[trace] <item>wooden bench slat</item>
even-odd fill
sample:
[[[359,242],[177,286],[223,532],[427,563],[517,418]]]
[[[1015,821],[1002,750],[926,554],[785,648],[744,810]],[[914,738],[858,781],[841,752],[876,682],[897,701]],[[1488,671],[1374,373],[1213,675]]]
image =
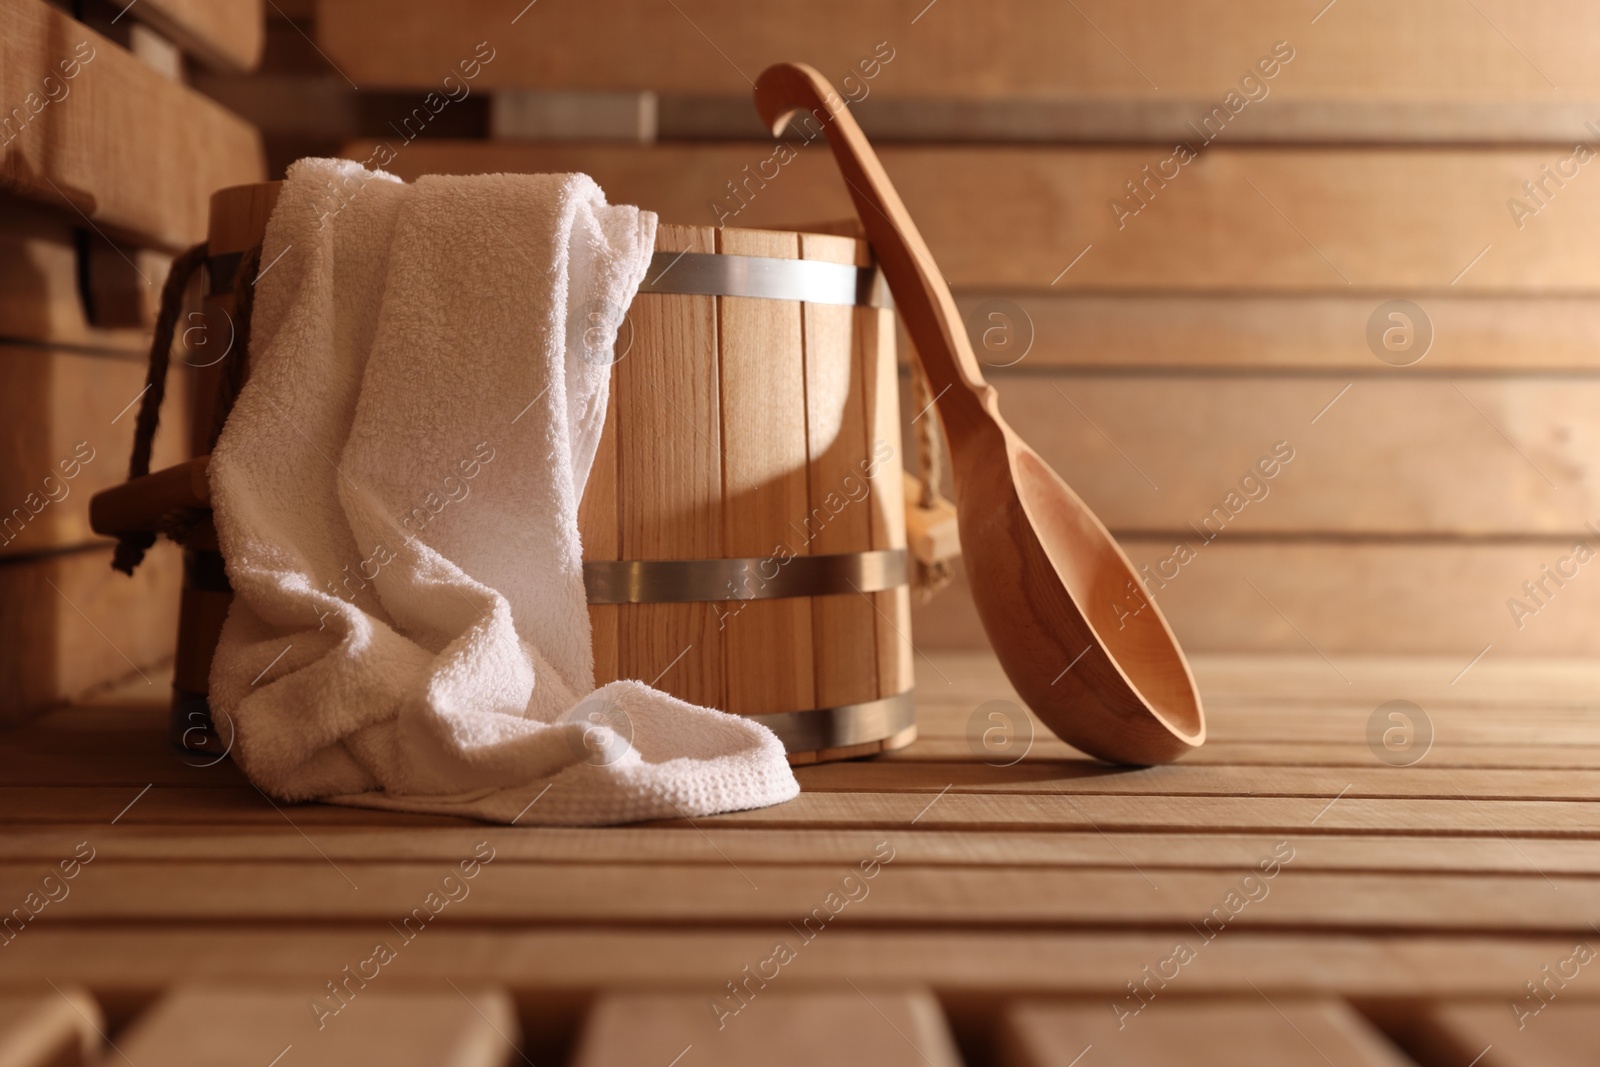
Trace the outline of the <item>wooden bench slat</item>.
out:
[[[1476,1067],[1587,1067],[1600,1060],[1600,1033],[1595,1024],[1600,1017],[1600,1000],[1596,1000],[1592,989],[1565,989],[1560,974],[1548,980],[1544,967],[1564,969],[1567,975],[1582,984],[1581,971],[1594,962],[1591,939],[1586,963],[1580,962],[1574,946],[1553,955],[1523,979],[1540,986],[1536,994],[1522,985],[1507,986],[1506,995],[1493,1000],[1431,1003],[1399,1018],[1405,1044],[1425,1063],[1476,1063]]]
[[[794,800],[769,808],[695,820],[699,827],[852,829],[916,827],[925,830],[1091,830],[1229,832],[1432,834],[1475,836],[1498,831],[1515,837],[1586,838],[1600,837],[1600,803],[1581,801],[1482,801],[1404,798],[1342,798],[1319,818],[1331,797],[1257,798],[1227,796],[986,795],[951,792],[931,804],[927,793],[803,793]],[[361,809],[311,804],[274,807],[254,788],[154,787],[122,820],[130,824],[279,825],[286,814],[295,824],[307,827],[380,824],[391,827],[468,825],[467,819],[390,813],[380,817]],[[139,791],[132,787],[72,787],[0,786],[0,825],[81,823],[111,820]],[[693,833],[687,823],[670,823]]]
[[[1254,995],[1250,981],[1273,995],[1322,994],[1409,998],[1425,991],[1432,996],[1502,998],[1546,963],[1566,957],[1573,947],[1570,937],[1382,934],[1259,933],[1240,929],[1211,942],[1183,978],[1187,994]],[[771,954],[776,938],[799,939],[786,923],[746,929],[707,928],[575,930],[457,929],[445,924],[403,947],[400,965],[416,976],[450,978],[466,989],[489,982],[515,988],[535,1010],[545,994],[621,985],[697,991],[715,988]],[[1170,931],[1073,933],[1045,930],[966,932],[836,929],[801,951],[806,984],[851,979],[861,985],[928,985],[943,997],[1014,996],[1022,989],[1041,995],[1101,995],[1126,992],[1125,983],[1173,951]],[[8,981],[40,981],[43,976],[132,991],[153,991],[175,981],[291,981],[318,989],[346,965],[368,958],[376,941],[397,936],[385,922],[336,926],[280,924],[255,928],[104,924],[79,928],[42,926],[4,950],[3,973]]]
[[[500,1067],[515,1058],[518,1025],[511,999],[502,989],[484,988],[480,982],[428,982],[429,991],[384,989],[376,984],[384,963],[372,962],[370,945],[367,954],[352,962],[349,973],[336,967],[322,981],[289,985],[178,986],[138,1018],[117,1044],[129,1062],[188,1067],[259,1067],[281,1056],[311,1067],[342,1067],[359,1062],[395,1064],[399,1067],[436,1067],[439,1063],[472,1067]]]
[[[1291,834],[1241,869],[1144,871],[1119,858],[1106,867],[1062,868],[925,867],[897,869],[892,865],[894,832],[884,830],[881,845],[844,865],[658,864],[648,869],[649,892],[641,892],[637,865],[596,863],[486,867],[468,881],[455,874],[453,864],[312,864],[313,847],[296,863],[127,862],[86,868],[63,901],[37,921],[55,924],[86,921],[173,922],[395,921],[418,916],[405,935],[418,937],[440,910],[451,924],[793,924],[808,939],[834,927],[914,925],[965,930],[1000,925],[1040,928],[1162,928],[1199,945],[1242,929],[1413,930],[1525,934],[1587,931],[1600,902],[1600,878],[1543,874],[1529,864],[1518,874],[1304,871],[1294,868]],[[0,873],[5,898],[22,898],[40,877],[35,870]],[[871,878],[858,868],[878,856]]]
[[[1050,795],[1319,797],[1323,798],[1428,797],[1439,799],[1600,801],[1600,772],[1573,770],[1483,770],[1435,768],[1419,764],[1404,768],[1385,767],[1373,757],[1368,767],[1225,767],[1180,763],[1143,769],[1113,768],[1084,758],[1062,762],[999,767],[970,762],[899,764],[888,763],[830,764],[795,769],[803,790],[814,792],[853,793],[959,793],[1001,795],[1037,794]]]
[[[1210,734],[1204,747],[1184,755],[1183,766],[1218,765],[1233,767],[1270,766],[1370,767],[1373,753],[1365,742],[1272,740],[1250,741]],[[1516,745],[1445,743],[1436,737],[1424,760],[1430,768],[1524,768],[1600,770],[1600,745]],[[973,745],[963,733],[959,737],[920,737],[915,745],[881,756],[885,762],[902,763],[959,761],[971,758]],[[1061,741],[1038,733],[1022,759],[1026,762],[1080,758],[1081,753]]]
[[[701,996],[623,992],[602,995],[592,1008],[572,1061],[573,1067],[621,1067],[640,1064],[669,1064],[681,1055],[685,1062],[715,1067],[760,1063],[781,1067],[805,1067],[821,1063],[868,1063],[894,1067],[959,1067],[961,1062],[936,1000],[926,991],[840,985],[802,993],[772,989],[756,970],[728,976],[737,991],[711,989]],[[781,964],[774,960],[765,969],[773,975],[781,974]]]
[[[410,829],[398,835],[383,825],[317,828],[315,840],[321,855],[309,849],[296,829],[286,824],[225,832],[182,826],[122,826],[108,837],[102,824],[69,824],[42,830],[0,831],[0,859],[24,866],[49,866],[73,852],[77,842],[93,840],[95,863],[203,861],[269,861],[282,864],[324,864],[324,856],[348,869],[370,863],[456,862],[489,834],[501,864],[688,864],[725,866],[728,862],[779,865],[853,864],[873,851],[883,834],[869,830],[729,830],[706,827],[704,834],[665,832],[652,828],[614,828],[601,834],[575,829],[521,829],[509,835],[490,828]],[[1136,862],[1143,870],[1252,868],[1285,837],[1263,834],[1100,833],[1091,829],[1042,833],[933,831],[895,837],[897,867],[1116,867]],[[1398,872],[1600,875],[1600,856],[1592,844],[1580,840],[1506,839],[1490,832],[1478,837],[1299,835],[1293,838],[1296,870]]]
[[[1283,1064],[1327,1062],[1342,1067],[1412,1067],[1411,1063],[1342,1000],[1279,999],[1264,993],[1250,999],[1161,1002],[1161,989],[1154,984],[1107,1002],[1024,1001],[1008,1005],[1002,1017],[1002,1062],[1008,1067],[1070,1067],[1080,1055],[1086,1063],[1116,1067],[1276,1067]]]

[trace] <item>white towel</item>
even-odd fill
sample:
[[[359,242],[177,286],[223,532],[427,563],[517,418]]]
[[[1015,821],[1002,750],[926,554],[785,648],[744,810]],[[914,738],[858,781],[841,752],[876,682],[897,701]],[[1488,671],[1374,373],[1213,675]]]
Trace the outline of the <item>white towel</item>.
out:
[[[600,824],[745,809],[786,801],[799,792],[779,741],[767,728],[624,680],[595,691],[576,511],[605,417],[614,333],[650,262],[656,217],[629,206],[611,206],[587,175],[424,177],[412,185],[342,160],[304,160],[291,167],[266,232],[253,311],[250,372],[209,466],[216,524],[234,596],[209,677],[212,709],[248,778],[273,796],[523,823]]]

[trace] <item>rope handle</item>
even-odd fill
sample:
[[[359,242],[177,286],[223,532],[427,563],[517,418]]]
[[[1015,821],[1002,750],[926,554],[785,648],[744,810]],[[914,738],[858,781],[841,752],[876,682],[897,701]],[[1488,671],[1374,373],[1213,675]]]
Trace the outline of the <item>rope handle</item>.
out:
[[[129,481],[149,474],[153,444],[166,391],[173,344],[187,288],[199,269],[207,264],[209,254],[208,243],[200,242],[174,258],[162,290],[149,355],[145,390],[141,396],[129,466]],[[214,419],[208,435],[208,452],[215,442],[244,378],[254,280],[259,265],[259,245],[241,258],[233,280],[236,305],[238,357],[226,364],[213,410]],[[113,569],[131,576],[158,537],[152,530],[119,533],[112,560]]]

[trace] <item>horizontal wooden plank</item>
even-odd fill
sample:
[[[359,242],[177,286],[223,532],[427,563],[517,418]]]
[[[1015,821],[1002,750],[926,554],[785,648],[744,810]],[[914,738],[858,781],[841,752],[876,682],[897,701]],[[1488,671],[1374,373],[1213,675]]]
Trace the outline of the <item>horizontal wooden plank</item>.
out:
[[[1271,999],[1265,991],[1250,999],[1183,1001],[1155,1006],[1161,988],[1154,983],[1121,1001],[1087,1003],[1067,1001],[1022,1001],[1007,1006],[1002,1017],[1002,1062],[1009,1067],[1071,1067],[1074,1058],[1098,1047],[1094,1062],[1109,1067],[1278,1067],[1283,1064],[1315,1062],[1316,1056],[1342,1067],[1414,1067],[1370,1025],[1342,1000]]]
[[[1067,373],[1037,368],[1028,373],[996,372],[992,375],[1006,419],[1118,535],[1180,538],[1202,555],[1210,538],[1286,534],[1449,538],[1543,536],[1570,544],[1576,538],[1600,542],[1584,525],[1600,517],[1600,478],[1587,461],[1589,443],[1600,438],[1600,379],[1558,377],[1461,382],[1309,376]],[[915,404],[910,388],[901,389],[906,455],[914,455]]]
[[[425,990],[370,989],[358,976],[335,991],[286,985],[282,987],[187,985],[169,991],[118,1040],[118,1048],[127,1063],[157,1063],[179,1067],[212,1067],[220,1063],[266,1062],[295,1050],[295,1062],[314,1067],[340,1067],[355,1062],[381,1062],[399,1067],[427,1067],[447,1063],[455,1067],[499,1067],[513,1061],[519,1032],[513,1003],[506,991],[471,982],[453,989],[442,981]]]
[[[1600,585],[1578,579],[1558,589],[1541,568],[1571,560],[1571,546],[1549,541],[1349,540],[1228,538],[1226,534],[1197,551],[1155,598],[1185,649],[1191,652],[1320,654],[1331,683],[1343,685],[1343,656],[1372,654],[1450,656],[1459,674],[1489,645],[1486,658],[1593,656],[1600,652]],[[987,647],[962,577],[930,604],[914,608],[912,634],[919,649]],[[1136,565],[1172,569],[1177,539],[1124,536],[1118,540]],[[1538,606],[1526,596],[1524,582],[1547,582]],[[1513,615],[1511,599],[1538,611]],[[925,683],[931,672],[919,656],[919,680]],[[1463,686],[1482,665],[1482,660],[1463,675]]]
[[[1600,836],[1600,802],[1568,801],[1386,798],[1282,797],[1051,795],[996,795],[951,793],[933,798],[915,793],[802,793],[797,799],[769,808],[696,820],[701,827],[855,829],[880,826],[954,830],[1086,830],[1315,833],[1444,834],[1475,836],[1490,832],[1519,836],[1577,839]],[[292,825],[312,826],[369,825],[377,816],[360,809],[314,804],[274,805],[252,787],[152,787],[121,819],[129,824]],[[112,819],[141,792],[133,787],[68,787],[0,786],[0,825],[79,823]],[[382,822],[395,827],[464,824],[446,817],[384,814]]]
[[[320,867],[331,859],[353,875],[369,863],[454,864],[486,840],[495,851],[494,864],[727,865],[730,861],[770,866],[833,864],[851,868],[886,839],[883,830],[739,829],[702,828],[702,832],[683,833],[659,828],[620,827],[603,830],[522,827],[511,833],[497,827],[412,828],[398,835],[376,816],[362,826],[327,826],[316,830],[316,850],[287,822],[219,831],[201,826],[123,824],[108,832],[104,822],[0,830],[0,857],[20,871],[49,869],[87,840],[94,849],[93,863],[109,868],[124,862],[268,862]],[[1252,870],[1287,839],[1279,834],[1102,833],[1091,829],[1044,832],[893,832],[894,867],[1013,867],[1183,869]],[[1487,830],[1479,837],[1295,835],[1290,843],[1296,871],[1334,871],[1600,875],[1600,853],[1584,840],[1508,839]]]
[[[445,924],[401,948],[401,965],[416,979],[449,977],[458,983],[501,983],[517,991],[525,1014],[570,1010],[565,1003],[541,999],[560,991],[588,992],[613,984],[712,992],[771,956],[776,938],[798,941],[791,927],[782,923],[748,930],[460,930]],[[1277,995],[1318,994],[1411,997],[1422,995],[1503,997],[1543,965],[1571,953],[1569,937],[1265,934],[1239,929],[1204,946],[1202,965],[1184,971],[1186,993],[1254,994],[1250,981]],[[1173,952],[1171,933],[1127,933],[871,931],[844,927],[799,948],[807,984],[848,978],[860,985],[928,984],[945,999],[971,999],[1023,993],[1125,996],[1125,984]],[[0,975],[11,981],[70,980],[97,987],[153,992],[169,982],[292,979],[319,991],[325,981],[371,956],[375,942],[396,937],[385,922],[333,927],[288,924],[250,930],[172,925],[41,928],[15,940],[0,959]]]
[[[6,114],[0,180],[6,190],[39,202],[68,219],[88,219],[109,236],[175,250],[205,237],[209,194],[217,188],[263,179],[264,159],[259,135],[247,124],[199,94],[171,80],[42,0],[5,0],[0,9],[8,29],[3,44],[3,95],[14,109]]]
[[[158,544],[132,579],[111,570],[109,547],[0,563],[0,643],[7,651],[0,661],[0,721],[14,722],[45,707],[132,674],[158,699],[165,696],[158,671],[153,677],[138,673],[169,656],[175,643],[181,560],[175,545]]]
[[[842,793],[951,793],[1164,796],[1190,795],[1276,797],[1421,797],[1484,800],[1600,800],[1600,772],[1580,770],[1511,770],[1434,768],[1421,763],[1404,769],[1385,766],[1373,755],[1367,767],[1237,767],[1196,765],[1185,762],[1140,769],[1110,767],[1087,759],[995,766],[972,762],[930,763],[863,762],[822,764],[794,769],[804,791]]]
[[[1299,374],[1337,371],[1356,376],[1388,378],[1450,374],[1479,377],[1521,373],[1593,372],[1600,367],[1600,301],[1585,297],[1419,295],[1418,337],[1431,330],[1432,342],[1417,362],[1402,368],[1380,361],[1367,341],[1368,323],[1391,297],[1364,295],[1275,296],[1242,294],[963,292],[956,299],[975,349],[989,373],[1057,366],[1101,371],[1188,372],[1216,375],[1273,370]],[[899,347],[902,363],[913,359],[914,348],[902,334]]]
[[[21,346],[0,342],[0,372],[9,384],[0,397],[0,426],[4,426],[10,460],[0,471],[0,557],[78,546],[101,540],[89,527],[88,504],[93,493],[124,482],[147,371],[140,361],[43,347]],[[171,371],[167,397],[152,456],[153,470],[179,462],[187,452],[188,375],[180,365]]]
[[[145,0],[130,13],[175,43],[186,52],[211,67],[232,72],[245,72],[254,69],[260,61],[265,39],[264,0]]]
[[[1472,707],[1433,702],[1404,710],[1421,742],[1429,730],[1434,744],[1513,747],[1535,740],[1546,745],[1595,745],[1599,736],[1592,710],[1576,707],[1498,706]],[[1207,705],[1208,740],[1226,743],[1331,744],[1367,741],[1367,729],[1374,716],[1386,727],[1397,724],[1385,714],[1374,715],[1393,695],[1367,703],[1355,698],[1342,702],[1298,706],[1280,701],[1245,703],[1212,702]],[[998,728],[1026,740],[1028,726],[1019,716],[1017,700],[1006,686],[972,702],[945,702],[930,685],[918,707],[920,737],[984,741],[981,731]],[[989,740],[999,753],[968,750],[968,760],[1000,765],[1016,755],[1008,739],[991,733]],[[1036,740],[1050,736],[1041,723],[1033,719],[1033,735]],[[1373,766],[1374,755],[1369,749],[1367,766]],[[1009,703],[989,707],[991,699]],[[1187,756],[1175,766],[1188,766]]]
[[[1257,741],[1232,739],[1236,736],[1251,737],[1262,731],[1233,727],[1221,739],[1215,734],[1217,715],[1208,712],[1208,739],[1204,746],[1183,756],[1184,766],[1221,765],[1235,768],[1269,766],[1371,767],[1375,754],[1365,741]],[[1424,758],[1430,768],[1524,768],[1600,770],[1600,744],[1445,743],[1436,735]],[[973,759],[981,752],[985,762],[1004,763],[1020,754],[1024,762],[1081,758],[1084,754],[1037,728],[1030,745],[1024,736],[1008,754],[1009,739],[995,738],[995,751],[985,751],[982,730],[995,724],[980,714],[971,728],[974,738],[969,741],[966,728],[956,737],[935,738],[920,734],[915,744],[877,757],[880,761],[892,763],[952,762]]]
[[[1600,268],[1577,235],[1600,223],[1600,185],[1570,181],[1539,206],[1538,217],[1514,219],[1507,202],[1565,157],[1561,151],[1524,149],[1210,148],[1189,164],[1168,166],[1169,179],[1137,200],[1124,188],[1164,161],[1163,152],[1137,148],[935,147],[890,146],[881,158],[949,282],[955,286],[1032,290],[1315,293],[1350,290],[1383,299],[1448,291],[1482,294],[1581,294],[1600,289]],[[788,226],[853,213],[827,150],[814,142],[780,165],[769,142],[642,147],[425,140],[386,146],[390,169],[408,179],[424,173],[585,171],[595,177],[612,201],[636,203],[674,223]],[[344,153],[354,159],[373,159],[379,144],[357,141]],[[1121,210],[1110,206],[1117,196],[1129,198]]]
[[[869,95],[850,107],[869,139],[878,144],[896,142],[1143,143],[1167,146],[1192,137],[1218,102],[1216,97],[1141,96],[1123,91],[1110,96],[895,96],[893,78],[885,77]],[[1567,146],[1593,137],[1586,125],[1596,114],[1594,103],[1566,98],[1517,100],[1472,98],[1422,99],[1357,97],[1297,98],[1285,93],[1225,129],[1229,144],[1539,144]],[[658,137],[662,140],[758,139],[767,135],[745,92],[718,96],[665,94],[658,99]]]
[[[923,989],[873,989],[871,994],[851,985],[801,992],[780,990],[764,996],[766,983],[758,977],[742,994],[709,1001],[703,996],[633,992],[605,994],[593,1005],[572,1060],[573,1067],[618,1067],[625,1064],[667,1064],[698,1046],[694,1062],[709,1067],[737,1067],[753,1063],[784,1067],[807,1067],[819,1063],[868,1063],[894,1067],[958,1067],[962,1063],[936,1000]],[[760,1006],[747,1013],[759,994]]]
[[[1002,0],[978,10],[907,0],[863,6],[839,0],[769,4],[757,19],[733,0],[687,0],[675,7],[616,0],[604,3],[550,2],[524,14],[487,8],[445,13],[421,0],[321,0],[317,6],[317,40],[357,83],[427,87],[483,39],[493,40],[499,56],[480,76],[485,87],[617,88],[742,93],[765,65],[801,55],[853,96],[873,93],[945,97],[1046,96],[1080,93],[1149,98],[1178,95],[1223,98],[1279,40],[1289,61],[1253,92],[1295,97],[1489,98],[1535,100],[1600,90],[1597,19],[1592,9],[1574,0],[1549,0],[1515,7],[1507,0],[1482,0],[1477,11],[1443,3],[1390,6],[1378,0],[1347,0],[1329,12],[1290,0],[1094,2],[1062,6],[1043,0]],[[894,55],[879,71],[859,66],[884,40]],[[1406,46],[1420,39],[1432,42],[1427,50]]]
[[[1164,797],[944,795],[935,801],[916,794],[804,793],[794,801],[769,809],[718,816],[701,824],[774,828],[795,826],[853,828],[901,823],[931,829],[1012,829],[1188,830],[1199,832],[1324,832],[1480,834],[1491,831],[1541,837],[1591,837],[1600,831],[1600,805],[1583,802],[1493,801],[1343,798],[1329,805],[1333,798]],[[26,791],[19,791],[18,800],[31,799]]]
[[[996,925],[1150,927],[1193,931],[1207,941],[1230,929],[1278,928],[1456,930],[1484,932],[1586,932],[1600,902],[1600,879],[1562,875],[1302,872],[1268,853],[1259,860],[1273,865],[1268,877],[1254,864],[1242,870],[1166,870],[1156,877],[1127,863],[1115,868],[894,868],[894,831],[883,830],[885,845],[848,865],[656,864],[649,869],[649,893],[638,892],[636,866],[599,864],[479,866],[476,874],[463,878],[453,864],[365,864],[360,869],[300,863],[136,862],[82,867],[52,924],[87,921],[396,921],[424,911],[401,936],[418,936],[445,907],[451,924],[772,923],[800,921],[821,907],[820,926],[928,924],[973,928]],[[0,892],[19,901],[38,885],[37,871],[0,871]]]
[[[1581,722],[1593,705],[1593,694],[1600,685],[1600,661],[1575,657],[1484,657],[1464,675],[1455,657],[1354,654],[1340,659],[1343,678],[1328,671],[1326,662],[1314,653],[1238,654],[1200,652],[1188,657],[1204,698],[1209,718],[1237,711],[1316,711],[1328,708],[1372,707],[1399,694],[1435,709],[1487,712],[1477,721],[1514,720],[1537,714],[1542,721]],[[1017,697],[993,653],[985,649],[934,649],[917,661],[923,670],[915,700],[933,736],[964,736],[966,715],[985,700]],[[61,729],[75,730],[127,729],[138,724],[137,715],[160,716],[161,699],[151,700],[145,687],[136,683],[101,691],[60,712]],[[1319,716],[1278,716],[1270,720],[1286,729],[1251,739],[1316,740],[1318,733],[1299,730],[1302,724],[1314,724]],[[169,675],[153,676],[161,685]],[[1530,743],[1526,735],[1512,744]],[[944,724],[956,723],[954,734]]]
[[[1210,713],[1221,707],[1251,707],[1314,708],[1326,705],[1373,705],[1400,695],[1434,707],[1498,709],[1589,709],[1600,682],[1600,663],[1589,657],[1484,657],[1463,675],[1462,662],[1453,656],[1358,653],[1340,658],[1342,676],[1329,671],[1326,661],[1309,649],[1291,653],[1194,653],[1188,658]],[[978,702],[1014,693],[992,652],[986,649],[930,649],[928,658],[919,658],[919,703]]]

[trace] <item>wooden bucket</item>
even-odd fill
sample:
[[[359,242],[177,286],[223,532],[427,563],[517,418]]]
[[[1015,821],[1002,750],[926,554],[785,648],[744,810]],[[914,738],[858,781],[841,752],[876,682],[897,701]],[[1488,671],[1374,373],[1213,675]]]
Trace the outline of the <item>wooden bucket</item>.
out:
[[[613,367],[607,423],[579,511],[598,683],[635,677],[692,702],[758,718],[782,738],[794,763],[859,756],[908,744],[915,736],[905,521],[893,312],[865,242],[849,235],[661,225],[648,279],[626,314],[614,353],[596,352]],[[214,541],[188,547],[175,682],[174,739],[191,747],[215,748],[226,741],[201,731],[211,654],[230,597]],[[241,256],[260,244],[279,183],[263,183],[217,191],[211,202],[209,323],[233,321],[232,280]],[[219,369],[205,368],[196,386],[195,427],[214,425]],[[210,449],[203,429],[193,442],[196,456]],[[615,309],[596,308],[592,320],[615,319]]]

